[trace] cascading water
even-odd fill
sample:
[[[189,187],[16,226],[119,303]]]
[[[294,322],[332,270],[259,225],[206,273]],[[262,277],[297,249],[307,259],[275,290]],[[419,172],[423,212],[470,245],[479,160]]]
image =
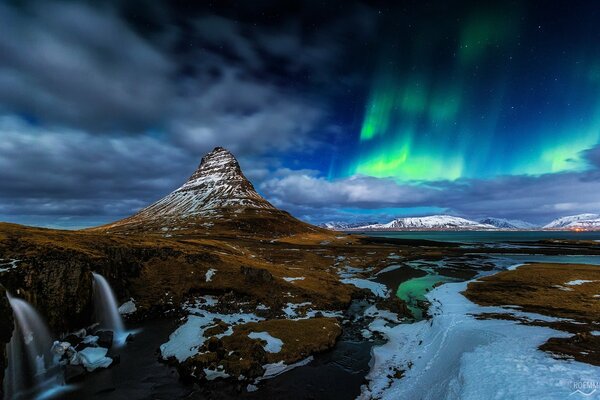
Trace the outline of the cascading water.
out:
[[[94,299],[96,318],[99,323],[101,328],[107,329],[113,331],[114,338],[113,340],[115,344],[120,345],[124,343],[128,335],[128,334],[125,330],[123,321],[119,312],[115,296],[107,280],[101,275],[96,273],[92,273],[94,281]]]
[[[32,306],[24,300],[7,295],[15,317],[15,328],[10,342],[7,346],[8,363],[4,384],[5,399],[19,399],[38,398],[45,393],[62,384],[63,379],[59,365],[51,354],[52,338],[42,318]]]

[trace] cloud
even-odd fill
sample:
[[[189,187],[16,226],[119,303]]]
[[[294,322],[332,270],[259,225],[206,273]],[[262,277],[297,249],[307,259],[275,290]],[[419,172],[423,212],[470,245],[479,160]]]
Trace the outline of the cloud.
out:
[[[55,2],[34,2],[28,7],[18,8],[0,4],[0,52],[2,56],[0,67],[0,108],[7,112],[30,116],[55,125],[66,125],[93,131],[120,129],[144,129],[163,118],[165,100],[171,96],[171,88],[168,82],[174,67],[169,60],[149,43],[137,35],[109,9],[92,8],[83,4]]]
[[[597,146],[584,152],[584,157],[587,159],[591,166],[596,168],[600,170],[600,145]]]
[[[55,131],[30,125],[19,119],[2,117],[0,121],[1,139],[0,146],[0,215],[17,215],[116,216],[126,215],[167,193],[178,183],[183,183],[197,161],[175,146],[169,146],[154,138],[143,136],[100,136],[76,130],[65,130]]]
[[[209,83],[193,80],[188,82],[185,88],[187,95],[179,99],[174,117],[168,126],[172,139],[177,145],[200,153],[218,145],[224,145],[237,154],[246,155],[315,147],[318,142],[308,134],[324,119],[325,112],[314,104],[267,82],[258,82],[245,76],[241,71],[226,67],[222,67],[219,79]]]
[[[600,192],[600,177],[597,171],[591,170],[586,172],[553,174],[538,176],[516,176],[474,180],[470,179],[424,183],[399,183],[393,180],[358,176],[331,181],[319,176],[313,171],[280,171],[281,176],[267,180],[259,186],[267,197],[283,208],[294,210],[297,215],[320,216],[321,220],[332,219],[323,215],[323,207],[336,209],[350,208],[368,210],[373,215],[382,214],[382,208],[404,208],[435,207],[450,213],[472,218],[490,216],[523,219],[542,223],[561,215],[600,211],[598,196]],[[355,215],[344,220],[356,219]]]

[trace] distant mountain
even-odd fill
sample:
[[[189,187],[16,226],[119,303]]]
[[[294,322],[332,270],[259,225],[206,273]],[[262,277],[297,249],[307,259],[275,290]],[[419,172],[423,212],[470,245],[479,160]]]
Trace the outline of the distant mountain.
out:
[[[411,217],[399,218],[384,224],[373,224],[355,228],[352,230],[363,230],[367,231],[374,230],[490,230],[497,229],[495,226],[481,223],[463,218],[445,215],[432,215],[434,216],[416,217]]]
[[[193,234],[206,232],[217,233],[243,233],[255,236],[269,236],[322,231],[320,229],[298,220],[286,212],[276,208],[256,192],[252,184],[242,173],[239,163],[231,153],[222,147],[218,147],[203,157],[199,166],[187,181],[180,187],[163,198],[125,219],[89,230],[104,231],[114,233],[136,233],[157,232],[165,235],[184,234]]]
[[[539,228],[535,225],[521,220],[512,220],[490,217],[489,217],[479,220],[479,223],[489,225],[495,226],[496,228],[505,229],[520,229],[525,230]]]
[[[581,229],[600,230],[600,214],[594,214],[588,213],[586,214],[581,214],[559,218],[551,222],[543,227],[543,229],[558,229],[556,230],[565,229]]]
[[[377,222],[358,222],[352,223],[337,221],[332,221],[324,223],[318,225],[319,227],[336,231],[342,231],[349,230],[362,227],[362,226],[369,225],[377,224]]]

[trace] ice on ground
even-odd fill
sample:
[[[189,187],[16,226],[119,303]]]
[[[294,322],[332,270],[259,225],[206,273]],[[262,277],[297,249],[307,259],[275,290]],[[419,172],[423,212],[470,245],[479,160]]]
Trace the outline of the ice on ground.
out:
[[[248,384],[246,388],[246,391],[249,392],[254,392],[258,390],[258,387],[257,386],[252,384]]]
[[[304,302],[302,303],[287,303],[286,307],[282,310],[285,315],[287,319],[292,319],[296,320],[303,319],[313,318],[320,314],[325,317],[329,317],[334,318],[340,317],[344,314],[340,311],[315,310],[311,308],[307,308],[301,316],[298,311],[299,308],[305,308],[313,304],[309,302]]]
[[[364,271],[359,268],[348,266],[344,266],[342,269],[338,270],[338,275],[342,278],[352,278],[356,276],[356,274]]]
[[[361,289],[367,289],[371,291],[374,295],[380,297],[385,298],[389,297],[390,293],[389,289],[385,285],[372,281],[366,279],[356,278],[345,278],[340,281],[345,284],[349,284],[357,287]]]
[[[292,364],[287,365],[282,361],[277,363],[267,364],[262,367],[265,369],[263,376],[257,379],[256,382],[261,380],[268,379],[275,377],[281,374],[297,367],[304,366],[308,364],[313,361],[314,357],[310,355],[308,358],[304,359]]]
[[[247,336],[252,339],[259,339],[264,341],[267,343],[263,347],[266,352],[273,353],[278,353],[282,350],[283,343],[280,339],[272,336],[267,332],[252,332]]]
[[[99,336],[91,335],[90,335],[83,338],[82,343],[96,345],[99,339]]]
[[[206,380],[211,381],[220,378],[228,378],[231,376],[230,375],[223,371],[218,369],[217,370],[207,369],[209,368],[204,368],[203,370],[205,374],[206,378]],[[217,367],[220,368],[224,368],[221,366]]]
[[[570,335],[546,327],[528,326],[507,320],[475,319],[474,314],[508,311],[500,307],[481,307],[471,302],[459,293],[467,288],[467,282],[445,284],[436,288],[425,296],[431,304],[432,319],[390,327],[381,323],[371,328],[380,331],[389,342],[372,349],[371,369],[367,377],[370,383],[363,386],[359,399],[465,399],[565,399],[573,392],[575,385],[585,381],[596,380],[600,373],[600,367],[569,360],[558,360],[537,348],[551,337],[565,337]],[[404,374],[402,378],[395,378],[400,372]]]
[[[565,283],[565,285],[571,286],[575,286],[582,285],[582,284],[596,282],[595,280],[584,280],[578,279],[580,280],[573,280]]]
[[[376,307],[376,305],[372,305],[364,311],[363,315],[367,317],[377,318],[381,318],[390,322],[399,323],[400,321],[397,314],[392,312],[388,310],[381,310]]]
[[[376,273],[375,275],[378,275],[396,270],[402,267],[402,265],[394,264],[384,268]]]
[[[600,331],[594,331],[590,332],[592,335],[596,336],[600,336]]]
[[[204,308],[208,307],[212,307],[218,304],[218,298],[214,296],[210,295],[205,295],[203,296],[199,296],[195,298],[192,302],[186,302],[184,305],[184,309],[192,313],[196,313],[201,312]]]
[[[137,310],[134,299],[132,297],[130,300],[122,304],[118,309],[119,314],[124,315],[132,314],[133,313]]]
[[[218,270],[211,268],[206,272],[205,277],[206,282],[210,282]]]
[[[302,303],[287,303],[286,307],[283,310],[283,311],[287,318],[293,319],[294,318],[298,317],[297,309],[301,307],[303,307],[311,305],[313,303],[308,302],[304,302]]]
[[[186,322],[175,330],[169,337],[168,341],[160,346],[161,355],[164,360],[173,357],[180,362],[184,361],[188,358],[196,354],[198,350],[208,338],[204,337],[204,332],[209,328],[215,325],[216,321],[222,321],[230,326],[226,332],[215,336],[219,338],[230,335],[234,332],[231,326],[251,322],[257,322],[264,319],[253,314],[245,313],[222,314],[210,312],[196,308],[187,308],[193,315],[189,315]]]
[[[98,368],[105,368],[111,365],[112,359],[106,356],[108,349],[101,347],[87,347],[77,353],[75,356],[78,362],[77,364],[81,364],[89,372],[93,371]],[[76,364],[73,361],[72,364]]]
[[[283,277],[283,281],[284,280],[287,282],[292,282],[298,280],[303,280],[306,278],[304,277]]]
[[[12,269],[17,268],[18,264],[21,260],[15,259],[0,259],[0,273],[2,273],[8,271]]]
[[[367,329],[362,329],[361,331],[361,335],[366,339],[368,339],[372,337],[373,335],[371,331]]]

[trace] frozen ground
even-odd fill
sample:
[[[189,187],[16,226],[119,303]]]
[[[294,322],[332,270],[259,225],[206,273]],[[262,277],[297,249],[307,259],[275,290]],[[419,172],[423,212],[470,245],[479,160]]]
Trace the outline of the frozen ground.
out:
[[[201,347],[208,338],[203,335],[207,329],[216,325],[218,321],[222,321],[229,326],[228,330],[221,334],[214,336],[221,337],[231,335],[233,332],[232,326],[249,322],[257,322],[263,319],[254,314],[241,312],[229,314],[220,314],[203,309],[204,306],[214,305],[215,299],[211,296],[206,296],[202,299],[205,303],[199,303],[194,306],[185,307],[190,314],[184,324],[180,326],[169,336],[169,340],[160,346],[161,355],[165,360],[173,357],[181,362],[198,353],[198,348]]]
[[[471,315],[486,312],[507,312],[512,311],[496,307],[480,307],[469,301],[459,293],[466,288],[467,282],[445,284],[433,290],[426,296],[432,304],[430,311],[434,318],[414,323],[391,326],[383,319],[374,321],[369,329],[379,332],[388,339],[387,344],[373,348],[371,370],[367,377],[369,381],[363,388],[360,399],[380,398],[385,399],[475,399],[558,399],[575,398],[583,395],[576,392],[577,388],[592,386],[600,381],[600,367],[572,361],[554,359],[548,354],[536,348],[551,337],[565,337],[565,333],[542,327],[524,326],[511,321],[491,320],[477,320]],[[541,316],[531,315],[541,320]]]

